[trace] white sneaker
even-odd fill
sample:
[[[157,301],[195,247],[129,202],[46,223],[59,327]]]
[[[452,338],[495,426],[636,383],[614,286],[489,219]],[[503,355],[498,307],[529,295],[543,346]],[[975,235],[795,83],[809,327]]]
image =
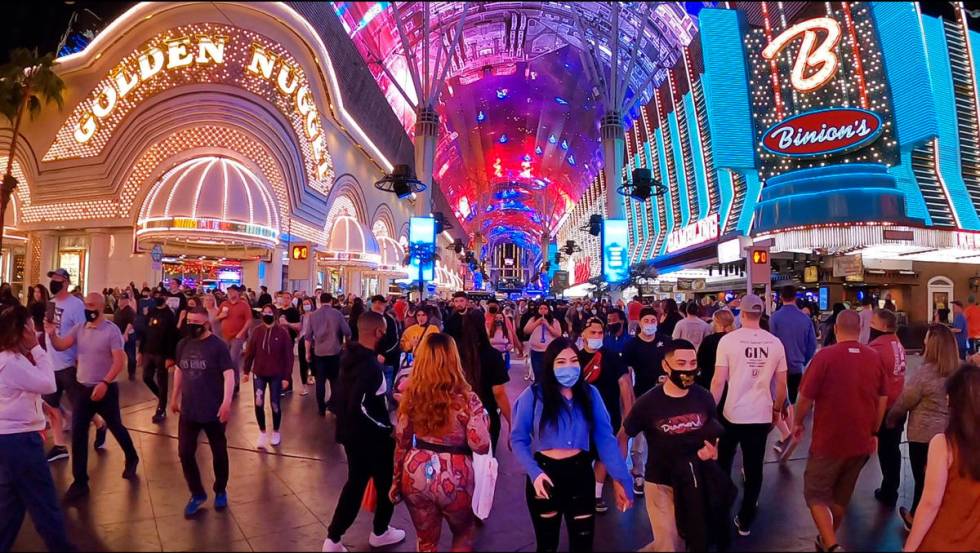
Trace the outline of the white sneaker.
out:
[[[400,543],[404,540],[406,535],[405,531],[389,526],[384,534],[380,535],[376,535],[372,532],[369,537],[369,543],[371,547],[378,548]]]
[[[308,388],[306,384],[303,384],[301,390],[300,394],[301,396],[305,396],[309,394]]]
[[[326,552],[347,552],[348,550],[342,543],[338,542],[333,542],[328,536],[324,542],[321,551]]]
[[[272,446],[279,446],[281,442],[281,436],[280,432],[274,431],[272,434],[270,442]]]
[[[268,438],[265,432],[260,432],[256,444],[256,449],[266,449],[268,445]]]

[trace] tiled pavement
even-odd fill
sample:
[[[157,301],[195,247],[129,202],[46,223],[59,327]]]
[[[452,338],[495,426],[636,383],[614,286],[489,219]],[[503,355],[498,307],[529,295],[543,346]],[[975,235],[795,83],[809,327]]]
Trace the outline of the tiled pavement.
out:
[[[228,430],[231,476],[228,490],[231,506],[223,513],[214,512],[209,503],[193,520],[185,520],[181,513],[188,496],[177,455],[176,416],[157,426],[149,421],[156,403],[141,381],[121,381],[124,417],[141,457],[136,482],[120,479],[123,463],[122,451],[110,436],[108,450],[90,454],[91,496],[65,508],[71,538],[84,551],[319,551],[347,471],[342,448],[334,442],[333,418],[317,418],[314,397],[294,394],[283,400],[283,443],[274,453],[257,452],[253,446],[257,431],[250,385],[244,385]],[[803,443],[785,465],[778,465],[769,450],[758,519],[749,537],[734,539],[735,551],[812,551],[815,531],[802,497],[802,479],[808,443]],[[524,498],[524,479],[512,454],[502,445],[499,452],[500,470],[494,510],[477,535],[477,551],[534,551],[535,542]],[[864,469],[842,530],[841,541],[850,550],[900,551],[905,535],[897,516],[873,500],[872,493],[881,478],[874,458]],[[642,500],[624,514],[613,509],[598,517],[595,544],[596,551],[624,551],[641,549],[652,537]],[[343,540],[352,551],[368,550],[367,536],[371,528],[370,514],[362,514]],[[408,531],[408,540],[389,551],[415,551],[414,532],[404,504],[397,506],[392,524]],[[14,551],[44,550],[29,518],[14,546]],[[57,488],[62,493],[71,481],[70,462],[60,461],[51,466]],[[513,399],[524,387],[523,366],[518,360],[512,369],[509,391]],[[207,487],[211,481],[210,451],[203,442],[197,453]],[[911,495],[911,476],[906,462],[900,505],[909,503]],[[440,547],[449,549],[449,531],[446,527]]]

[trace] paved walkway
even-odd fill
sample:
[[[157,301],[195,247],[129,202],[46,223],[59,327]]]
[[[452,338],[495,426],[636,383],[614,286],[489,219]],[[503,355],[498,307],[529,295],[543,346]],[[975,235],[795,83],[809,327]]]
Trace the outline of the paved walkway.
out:
[[[170,418],[159,426],[150,422],[156,403],[140,380],[121,382],[124,417],[140,453],[139,478],[132,482],[121,479],[123,454],[111,436],[107,450],[89,455],[91,496],[65,508],[70,536],[83,551],[319,551],[347,472],[342,448],[335,443],[333,418],[319,419],[313,396],[292,395],[283,400],[283,444],[271,454],[254,450],[256,431],[250,385],[244,385],[228,428],[231,469],[228,510],[217,514],[209,504],[192,520],[185,520],[181,512],[188,496],[177,455],[177,418]],[[803,443],[785,465],[776,464],[770,449],[760,503],[760,513],[749,537],[734,539],[735,551],[812,551],[815,531],[802,497],[802,479],[808,443]],[[478,534],[477,551],[534,551],[535,542],[524,497],[524,478],[512,454],[502,445],[499,452],[500,472],[493,513]],[[876,460],[872,459],[863,472],[840,537],[848,550],[899,551],[906,535],[896,515],[879,505],[871,496],[881,479]],[[597,518],[596,551],[630,551],[642,548],[653,538],[641,500],[631,511],[622,514],[613,509]],[[343,540],[353,551],[369,551],[370,515],[362,514]],[[397,506],[392,524],[409,532],[407,540],[389,551],[415,551],[415,534],[404,504]],[[28,518],[13,551],[43,550],[43,545]],[[60,461],[51,466],[57,488],[62,493],[71,481],[70,462]],[[508,391],[513,399],[525,387],[523,363],[515,361]],[[198,453],[206,488],[211,485],[210,452],[202,443]],[[900,504],[911,503],[911,475],[906,462]],[[450,543],[446,527],[440,547],[448,551]]]

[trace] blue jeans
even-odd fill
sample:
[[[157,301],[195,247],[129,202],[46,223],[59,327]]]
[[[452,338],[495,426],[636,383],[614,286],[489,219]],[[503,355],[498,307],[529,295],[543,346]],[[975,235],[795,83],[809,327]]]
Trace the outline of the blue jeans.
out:
[[[59,504],[50,470],[44,454],[43,443],[38,432],[0,435],[0,551],[9,551],[19,532],[26,513],[30,513],[34,526],[50,551],[75,551],[74,547],[69,541],[66,533],[64,516]]]
[[[544,352],[540,352],[532,350],[530,352],[530,360],[531,366],[534,376],[535,382],[540,382],[541,372],[543,368],[543,364]]]
[[[394,404],[393,395],[393,382],[395,374],[395,368],[388,365],[383,365],[383,373],[386,384],[386,396],[389,409],[391,409]]]

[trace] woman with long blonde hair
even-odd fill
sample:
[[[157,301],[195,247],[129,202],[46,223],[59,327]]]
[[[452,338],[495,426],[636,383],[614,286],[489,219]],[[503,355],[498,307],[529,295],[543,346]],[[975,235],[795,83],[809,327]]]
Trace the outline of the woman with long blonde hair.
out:
[[[471,551],[473,545],[475,518],[471,507],[474,484],[472,453],[487,454],[490,448],[489,421],[484,407],[465,379],[455,341],[448,334],[432,333],[424,337],[415,350],[415,362],[406,391],[402,397],[397,416],[394,478],[390,495],[393,504],[405,498],[418,538],[417,551],[436,551],[444,518],[453,533],[453,551]]]
[[[960,365],[959,355],[955,338],[951,330],[943,324],[931,324],[926,335],[922,363],[916,370],[910,370],[906,376],[902,393],[889,412],[886,423],[892,428],[902,424],[908,414],[907,435],[909,459],[914,481],[913,498],[911,509],[900,507],[899,513],[907,529],[911,530],[913,517],[923,492],[929,444],[933,437],[944,432],[948,419],[948,407],[946,397],[946,381]]]

